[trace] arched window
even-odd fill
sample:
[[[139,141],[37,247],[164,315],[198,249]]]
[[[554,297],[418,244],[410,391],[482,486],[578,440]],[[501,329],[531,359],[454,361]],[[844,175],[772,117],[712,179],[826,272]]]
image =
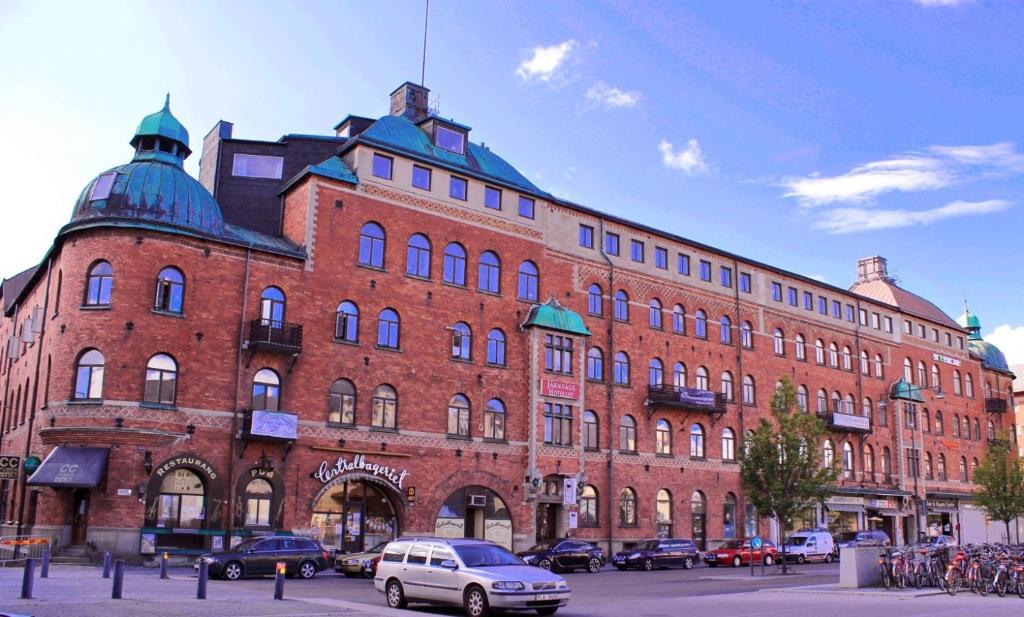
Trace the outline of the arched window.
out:
[[[271,483],[262,478],[254,478],[246,485],[245,494],[246,513],[245,518],[245,527],[262,527],[270,525],[271,507],[273,496],[273,489]]]
[[[626,487],[620,492],[619,503],[619,522],[621,526],[635,526],[637,523],[636,500],[636,493],[632,488]]]
[[[869,354],[865,351],[861,351],[860,356],[860,370],[863,375],[869,375],[870,369]]]
[[[985,381],[983,385],[983,393],[985,398],[992,398],[992,387],[990,382]]]
[[[630,382],[630,375],[629,356],[624,352],[619,352],[615,354],[614,363],[614,369],[613,382],[620,385],[628,385]]]
[[[931,370],[931,379],[930,386],[934,388],[938,388],[941,384],[940,379],[940,373],[939,369],[937,365],[932,365]]]
[[[785,356],[785,339],[783,330],[776,328],[773,333],[773,345],[775,354],[781,356]]]
[[[934,471],[933,458],[931,452],[926,452],[924,458],[924,476],[926,480],[930,480],[934,479]]]
[[[843,370],[852,371],[852,355],[850,347],[844,346],[842,353],[842,362]]]
[[[583,428],[583,444],[585,449],[592,450],[597,450],[599,447],[599,421],[597,416],[592,410],[585,410],[582,416]]]
[[[944,454],[940,453],[937,458],[937,479],[944,482],[947,478],[946,462],[946,458]]]
[[[720,341],[724,344],[732,344],[732,338],[731,321],[729,317],[724,314],[720,319]]]
[[[960,437],[960,419],[959,414],[954,414],[951,427],[952,429],[952,436],[956,437]]]
[[[469,437],[470,423],[470,408],[468,399],[463,394],[456,394],[451,398],[448,406],[447,423],[448,436]]]
[[[677,334],[685,334],[686,330],[685,321],[685,308],[681,305],[678,304],[673,307],[672,324],[673,332]]]
[[[863,452],[863,467],[867,482],[868,481],[873,481],[874,467],[874,459],[873,450],[870,445],[865,445]]]
[[[649,386],[661,386],[663,383],[663,364],[661,360],[657,358],[652,358],[649,364]]]
[[[732,539],[736,537],[736,497],[732,492],[727,492],[723,504],[723,537],[727,539]]]
[[[371,417],[371,426],[374,428],[390,430],[396,430],[397,426],[397,395],[395,389],[389,385],[383,384],[377,387],[374,391],[371,403],[372,414]]]
[[[613,314],[615,320],[622,321],[628,321],[629,317],[629,298],[625,291],[619,290],[615,292],[613,306]]]
[[[489,331],[487,339],[487,363],[498,366],[506,366],[506,341],[504,333],[499,329],[493,329]]]
[[[744,321],[741,325],[741,346],[748,349],[752,349],[754,344],[753,341],[753,331],[752,324],[748,321]]]
[[[725,461],[736,461],[735,438],[735,434],[733,430],[727,427],[722,429],[721,444],[721,458]]]
[[[506,409],[504,403],[500,399],[494,398],[487,401],[484,418],[484,439],[505,440],[505,429]]]
[[[987,439],[991,441],[996,440],[995,423],[991,420],[987,420]],[[977,420],[975,420],[976,432],[981,432],[977,428]],[[976,435],[976,439],[980,439],[980,435]]]
[[[600,286],[596,284],[592,284],[589,288],[588,293],[588,314],[596,316],[603,316],[603,303],[602,290]]]
[[[823,463],[825,467],[830,467],[834,465],[834,461],[835,451],[834,446],[831,440],[826,439],[823,445]]]
[[[592,347],[587,350],[587,371],[586,375],[588,379],[603,381],[603,354],[600,348]]]
[[[280,378],[276,372],[267,368],[259,370],[254,376],[252,390],[252,408],[256,410],[279,411],[280,407]]]
[[[95,349],[89,349],[82,353],[77,363],[74,398],[78,400],[98,400],[102,398],[105,359],[102,353]]]
[[[968,482],[967,461],[965,457],[961,456],[959,460],[959,482]]]
[[[842,411],[847,414],[852,415],[856,414],[855,407],[855,402],[854,398],[852,394],[848,394],[844,400],[844,408]]]
[[[662,306],[660,301],[656,297],[650,301],[649,308],[649,327],[657,329],[662,329]]]
[[[745,537],[751,538],[758,535],[758,515],[754,504],[748,500],[745,506],[744,527],[744,533]]]
[[[470,327],[465,322],[458,322],[452,328],[451,357],[453,359],[469,361],[471,358],[471,353],[472,333]]]
[[[961,375],[959,370],[953,369],[953,390],[954,394],[959,396],[962,395],[962,382]]]
[[[870,418],[872,415],[873,404],[871,399],[868,397],[864,397],[862,400],[862,410],[861,415],[865,417]]]
[[[673,530],[672,501],[671,494],[666,489],[661,489],[657,492],[656,499],[656,517],[657,529],[656,533],[658,538],[668,538],[672,536],[672,528]]]
[[[691,536],[693,541],[701,552],[706,550],[706,498],[701,491],[695,490],[691,497],[691,509],[692,521]]]
[[[962,437],[965,439],[970,439],[971,435],[969,418],[965,415],[963,418],[963,424]]]
[[[161,484],[158,501],[160,505],[156,518],[156,526],[164,528],[187,528],[198,529],[203,527],[205,508],[205,487],[201,478],[188,468],[178,468],[172,473],[166,474]]]
[[[805,413],[809,411],[809,402],[808,389],[804,384],[797,387],[797,403],[800,410]]]
[[[284,293],[278,287],[272,286],[265,289],[261,295],[261,319],[263,324],[273,328],[282,328],[286,313],[286,301]]]
[[[598,508],[598,493],[594,486],[588,484],[584,486],[580,496],[579,517],[579,523],[581,527],[596,527],[599,525]]]
[[[944,435],[943,414],[941,410],[936,410],[934,417],[934,432],[938,435]]]
[[[979,460],[975,457],[976,458],[972,458],[971,467],[971,477],[976,477],[977,470],[979,466]]]
[[[817,411],[819,414],[823,414],[827,413],[828,409],[828,397],[827,392],[823,389],[819,389],[816,396],[817,404]]]
[[[881,354],[876,354],[874,360],[874,370],[876,378],[883,378],[883,360]]]
[[[891,453],[888,447],[884,447],[881,456],[881,471],[886,482],[890,481],[892,472],[891,461]]]
[[[834,342],[829,345],[829,363],[832,368],[838,368],[838,346]]]
[[[443,281],[450,284],[461,286],[466,286],[466,250],[459,244],[454,242],[447,245],[443,254]]]
[[[820,339],[815,340],[815,354],[816,362],[820,365],[824,365],[825,361],[824,352],[824,342]]]
[[[695,314],[695,335],[699,338],[706,339],[708,338],[707,329],[707,319],[706,314],[702,309],[698,309]]]
[[[377,346],[383,348],[398,349],[400,342],[400,319],[398,314],[394,309],[386,308],[379,313],[378,322]]]
[[[151,357],[147,365],[144,395],[144,402],[166,405],[171,405],[175,403],[177,376],[177,366],[175,360],[167,354],[158,354]]]
[[[852,479],[854,476],[854,457],[852,445],[848,441],[843,443],[843,476],[848,479]]]
[[[627,414],[622,417],[620,421],[620,440],[619,449],[624,452],[631,453],[635,453],[637,449],[636,436],[636,424],[635,420],[632,416]]]
[[[974,397],[973,377],[969,372],[965,376],[965,381],[964,385],[965,395],[970,398]]]
[[[385,234],[383,228],[379,225],[373,222],[369,222],[363,225],[360,233],[358,262],[360,265],[378,268],[384,268],[385,240]]]
[[[500,259],[493,251],[484,251],[480,257],[478,272],[478,286],[481,291],[497,294],[500,293]]]
[[[754,378],[749,375],[743,377],[742,394],[743,403],[747,405],[756,405],[756,394]]]
[[[429,239],[424,234],[416,233],[409,237],[407,249],[407,274],[414,276],[425,278],[430,278],[430,273],[431,245]]]
[[[676,362],[673,367],[673,387],[680,388],[686,387],[687,376],[687,372],[685,364],[681,362]]]
[[[724,371],[721,376],[721,392],[725,397],[726,401],[732,402],[734,400],[733,379],[732,374],[728,371]]]
[[[837,392],[833,392],[831,399],[832,404],[831,411],[840,413],[843,411],[842,407],[842,400],[841,395]]]
[[[920,386],[926,386],[927,382],[926,367],[923,361],[919,361],[917,367],[917,379],[916,383]]]
[[[696,388],[702,390],[710,390],[709,378],[709,374],[706,368],[700,365],[696,370]]]
[[[359,313],[358,308],[355,303],[345,300],[339,304],[336,310],[336,325],[335,338],[340,341],[356,343],[358,340],[358,329]]]
[[[806,348],[805,339],[802,334],[797,334],[794,341],[795,357],[800,361],[806,361]]]
[[[174,267],[166,267],[159,272],[156,284],[154,310],[178,314],[183,313],[183,301],[185,280],[181,271]]]
[[[345,378],[334,381],[330,389],[329,395],[328,416],[327,420],[328,424],[347,425],[355,425],[355,410],[356,392],[353,383]]]
[[[912,362],[909,357],[904,359],[903,366],[903,379],[908,382],[913,382],[913,374]]]
[[[538,285],[539,275],[537,267],[532,261],[527,260],[522,263],[519,269],[518,282],[518,298],[533,302],[538,301]]]
[[[111,265],[106,261],[99,261],[92,266],[88,272],[87,279],[85,305],[92,306],[106,306],[110,304],[113,276],[113,271]]]
[[[924,408],[922,412],[922,432],[930,432],[931,430],[930,414],[928,409]]]
[[[693,458],[705,458],[705,450],[704,429],[702,425],[695,423],[690,427],[690,456]]]
[[[659,419],[656,423],[656,454],[661,455],[672,455],[672,436],[671,427],[668,421],[664,419]]]

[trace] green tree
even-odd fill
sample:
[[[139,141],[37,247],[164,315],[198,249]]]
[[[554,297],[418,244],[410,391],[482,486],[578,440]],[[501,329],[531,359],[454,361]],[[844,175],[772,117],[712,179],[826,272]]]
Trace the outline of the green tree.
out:
[[[1006,529],[1007,542],[1010,542],[1010,521],[1024,515],[1024,468],[1021,461],[1014,455],[1010,441],[1004,436],[1000,436],[988,449],[983,459],[974,474],[974,482],[981,489],[974,493],[975,502],[985,508],[989,519],[1003,521]]]
[[[746,436],[740,463],[741,484],[744,492],[759,512],[767,514],[777,521],[781,529],[787,529],[797,515],[825,499],[839,472],[834,455],[831,465],[825,466],[820,443],[827,430],[823,421],[814,415],[800,411],[797,402],[795,389],[788,377],[782,377],[781,384],[771,401],[771,417],[760,419],[756,427]],[[782,547],[783,574],[786,570],[785,542]]]

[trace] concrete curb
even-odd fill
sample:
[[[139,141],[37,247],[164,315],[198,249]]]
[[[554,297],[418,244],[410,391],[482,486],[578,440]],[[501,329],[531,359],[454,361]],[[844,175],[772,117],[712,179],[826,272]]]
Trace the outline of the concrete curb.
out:
[[[833,584],[824,584],[820,585],[810,585],[793,587],[761,589],[758,593],[792,593],[838,595],[881,597],[896,599],[908,599],[933,596],[945,595],[944,591],[933,589],[895,591],[876,588],[841,588]]]

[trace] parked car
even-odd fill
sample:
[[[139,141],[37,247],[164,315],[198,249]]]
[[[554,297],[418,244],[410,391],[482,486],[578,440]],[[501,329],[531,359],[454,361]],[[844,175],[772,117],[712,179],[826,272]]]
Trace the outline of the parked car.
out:
[[[637,543],[633,548],[616,553],[613,558],[614,566],[621,571],[630,568],[641,568],[648,571],[658,568],[679,567],[686,569],[692,568],[699,561],[699,550],[691,540],[671,538],[672,539],[651,539]]]
[[[527,564],[554,571],[572,571],[579,568],[585,568],[588,572],[595,573],[599,572],[606,562],[603,550],[586,541],[563,539],[546,541],[536,545],[527,551],[516,553]]]
[[[829,532],[822,530],[796,532],[786,539],[784,544],[785,560],[803,563],[807,561],[820,559],[827,563],[831,563],[834,559],[834,541],[832,536]]]
[[[834,535],[834,556],[839,557],[841,548],[858,547],[891,547],[891,540],[885,531],[877,530],[866,530],[842,532]]]
[[[289,536],[261,537],[247,539],[228,551],[204,554],[197,559],[193,567],[198,571],[201,560],[207,562],[210,576],[223,578],[229,580],[236,580],[245,576],[258,576],[274,574],[277,562],[286,563],[286,575],[308,579],[313,578],[317,573],[329,567],[328,562],[329,553],[317,542],[309,538]]]
[[[387,605],[392,608],[404,608],[409,603],[417,602],[461,606],[469,617],[487,617],[492,609],[506,611],[535,611],[541,615],[551,615],[570,601],[571,591],[565,579],[549,571],[528,565],[506,549],[486,540],[431,538],[401,538],[386,545],[374,579],[375,588],[384,594]]]
[[[726,542],[714,550],[707,551],[704,555],[704,560],[707,565],[713,567],[720,565],[730,565],[737,567],[750,564],[752,559],[755,564],[762,563],[768,567],[778,560],[778,552],[774,543],[768,540],[763,540],[761,549],[752,550],[750,540],[732,540]]]
[[[348,577],[363,576],[369,578],[373,577],[377,564],[386,545],[387,541],[379,543],[366,551],[358,553],[341,554],[335,557],[334,564],[334,569]]]
[[[958,546],[958,541],[953,536],[945,535],[940,535],[936,536],[929,536],[920,544],[933,548],[949,548]]]

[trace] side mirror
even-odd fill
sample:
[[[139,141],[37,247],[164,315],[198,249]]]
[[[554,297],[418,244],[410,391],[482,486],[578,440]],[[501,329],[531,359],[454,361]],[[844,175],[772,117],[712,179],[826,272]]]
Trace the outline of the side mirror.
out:
[[[455,561],[450,559],[446,559],[440,563],[440,567],[448,569],[454,570],[458,569],[458,565]]]

